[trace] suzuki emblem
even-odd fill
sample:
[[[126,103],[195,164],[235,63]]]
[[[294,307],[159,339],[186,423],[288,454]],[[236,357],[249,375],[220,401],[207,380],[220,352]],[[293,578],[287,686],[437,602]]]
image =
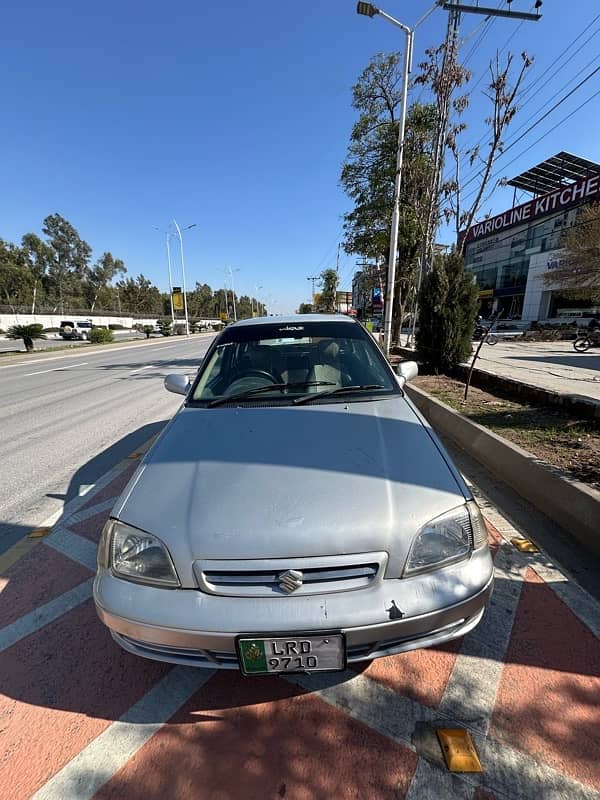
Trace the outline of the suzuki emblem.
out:
[[[303,582],[303,575],[301,571],[294,570],[290,569],[282,573],[278,577],[280,588],[288,594],[296,590],[302,586]]]

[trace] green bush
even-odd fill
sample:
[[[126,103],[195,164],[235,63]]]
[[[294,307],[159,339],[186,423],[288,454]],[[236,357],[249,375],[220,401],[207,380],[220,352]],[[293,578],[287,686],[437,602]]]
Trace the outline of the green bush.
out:
[[[3,329],[0,328],[0,335],[3,335],[5,333]]]
[[[218,332],[222,331],[224,326],[222,323],[215,323],[217,324],[213,324],[212,327],[213,331]]]
[[[143,333],[145,334],[147,339],[149,339],[155,328],[151,325],[144,325],[142,329]]]
[[[115,323],[111,323],[107,326],[109,330],[125,330],[125,326],[121,324]]]
[[[420,360],[436,372],[448,372],[468,359],[472,350],[472,339],[478,299],[478,291],[471,275],[465,271],[463,257],[454,251],[436,258],[432,270],[423,280],[419,298],[419,328],[417,336],[417,348]]]
[[[171,327],[172,329],[172,324],[171,320],[167,319],[163,319],[161,320],[157,320],[157,327],[159,328],[160,332],[163,336],[170,336],[172,332]]]
[[[99,327],[94,327],[90,332],[89,337],[91,342],[96,344],[100,344],[109,343],[114,341],[114,337],[112,332],[110,329]]]

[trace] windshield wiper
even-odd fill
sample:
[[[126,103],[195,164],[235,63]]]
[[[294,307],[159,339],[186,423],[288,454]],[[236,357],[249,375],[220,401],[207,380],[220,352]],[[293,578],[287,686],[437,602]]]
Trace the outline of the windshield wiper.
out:
[[[208,402],[207,407],[214,407],[221,404],[225,404],[246,398],[256,394],[270,390],[280,390],[282,394],[284,389],[326,385],[331,386],[336,384],[331,381],[301,381],[303,382],[280,383],[276,383],[254,388],[238,393],[230,395],[224,395]]]
[[[317,399],[347,392],[355,392],[379,389],[385,389],[386,387],[380,384],[365,384],[363,385],[352,385],[343,387],[339,387],[330,390],[326,390],[322,392],[306,394],[293,400],[293,403],[296,405],[308,402]]]

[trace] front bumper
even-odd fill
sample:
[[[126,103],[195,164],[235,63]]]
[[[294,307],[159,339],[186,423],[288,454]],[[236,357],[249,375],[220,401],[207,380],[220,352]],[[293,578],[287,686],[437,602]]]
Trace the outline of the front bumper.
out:
[[[475,564],[459,565],[414,579],[384,580],[376,587],[362,591],[297,598],[291,597],[255,600],[246,598],[214,597],[195,590],[166,590],[134,584],[115,578],[107,571],[96,576],[94,595],[98,615],[121,646],[136,655],[177,664],[211,668],[238,669],[235,640],[238,635],[287,631],[302,633],[338,630],[346,635],[347,661],[354,662],[441,644],[464,635],[475,627],[481,619],[493,586],[493,570],[487,549]],[[192,627],[189,623],[192,619],[198,624]]]

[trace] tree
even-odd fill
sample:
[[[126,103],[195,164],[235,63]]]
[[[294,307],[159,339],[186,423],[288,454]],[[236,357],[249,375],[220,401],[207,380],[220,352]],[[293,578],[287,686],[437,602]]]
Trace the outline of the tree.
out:
[[[338,275],[335,269],[326,269],[321,273],[320,277],[322,288],[321,287],[320,298],[321,306],[325,312],[331,312],[335,311],[336,294],[338,282]]]
[[[157,321],[157,327],[159,328],[159,332],[164,336],[170,336],[172,332],[172,321],[169,319],[161,319]]]
[[[518,96],[526,71],[534,61],[524,51],[521,55],[522,65],[512,85],[510,79],[514,56],[509,52],[505,64],[501,65],[499,51],[489,65],[490,81],[484,94],[492,103],[492,113],[485,121],[490,131],[472,148],[461,147],[461,137],[467,126],[460,119],[470,103],[467,93],[455,97],[456,90],[466,88],[472,73],[458,63],[456,43],[452,42],[448,50],[445,44],[426,50],[426,60],[419,65],[421,72],[414,81],[429,87],[433,94],[438,109],[433,162],[432,179],[428,189],[428,204],[424,250],[424,263],[430,264],[436,232],[443,217],[448,223],[453,219],[456,227],[458,252],[462,253],[465,239],[459,235],[462,230],[470,227],[482,204],[485,191],[489,186],[495,161],[504,150],[503,135],[518,111]],[[454,163],[453,176],[441,177],[447,150],[452,155]],[[471,183],[475,186],[468,194],[474,199],[463,209],[463,188]],[[461,174],[465,165],[474,171],[466,183]],[[483,149],[480,142],[490,138]],[[502,183],[501,179],[492,187]]]
[[[119,281],[116,285],[118,289],[122,309],[137,314],[145,313],[158,314],[162,313],[162,303],[161,294],[158,288],[153,285],[151,281],[141,274],[136,279],[128,278],[127,280]]]
[[[545,282],[559,285],[562,292],[576,300],[589,300],[593,303],[600,303],[600,204],[586,206],[580,209],[574,225],[564,231],[561,242],[566,254],[559,267],[545,274]]]
[[[106,289],[115,277],[119,274],[123,274],[127,271],[124,262],[120,259],[115,259],[110,252],[105,252],[97,261],[95,265],[89,270],[87,277],[87,298],[90,306],[90,310],[93,311],[95,307],[102,289]]]
[[[43,331],[43,326],[40,324],[27,324],[25,325],[14,325],[9,328],[6,335],[8,339],[17,340],[22,339],[24,343],[26,351],[29,352],[33,351],[34,347],[34,340],[47,338]]]
[[[313,308],[311,303],[301,303],[298,309],[298,314],[305,314],[312,313]]]
[[[473,330],[478,303],[478,290],[471,274],[465,271],[463,257],[454,249],[449,254],[436,256],[432,270],[424,277],[419,297],[420,312],[417,339],[417,348],[420,358],[435,371],[448,372],[464,361],[470,356]]]
[[[342,169],[341,183],[346,193],[354,202],[354,208],[344,216],[344,249],[349,253],[357,253],[379,265],[387,264],[389,260],[389,244],[396,169],[401,73],[399,53],[376,55],[360,76],[353,89],[353,105],[360,113],[353,127],[347,157]],[[428,197],[427,192],[432,180],[432,154],[436,120],[435,106],[416,103],[410,107],[407,118],[400,203],[399,235],[392,338],[396,338],[405,314],[406,306],[414,291],[416,261],[424,234]],[[372,288],[379,284],[379,278],[372,272]]]
[[[35,315],[35,310],[38,293],[43,284],[53,260],[53,252],[52,248],[35,234],[31,233],[27,233],[22,238],[21,246],[33,284],[32,289],[32,298],[31,313]]]
[[[64,300],[66,295],[73,297],[75,288],[80,289],[82,281],[87,277],[91,248],[88,243],[81,239],[76,229],[68,221],[58,214],[46,216],[43,222],[43,232],[48,238],[48,243],[54,253],[48,271],[49,278],[55,290],[61,314],[64,313]]]
[[[25,303],[31,292],[31,276],[28,270],[25,255],[22,250],[13,244],[0,239],[0,291],[2,298],[11,308],[15,314],[15,306]]]

